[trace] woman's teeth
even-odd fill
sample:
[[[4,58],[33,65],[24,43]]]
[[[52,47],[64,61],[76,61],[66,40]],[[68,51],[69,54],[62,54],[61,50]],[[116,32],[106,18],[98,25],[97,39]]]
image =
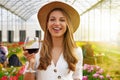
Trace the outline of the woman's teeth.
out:
[[[52,28],[55,30],[60,30],[60,28]]]

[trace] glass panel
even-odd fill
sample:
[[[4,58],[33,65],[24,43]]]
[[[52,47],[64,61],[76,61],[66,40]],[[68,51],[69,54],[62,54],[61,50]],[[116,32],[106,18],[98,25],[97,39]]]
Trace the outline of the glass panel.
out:
[[[10,0],[0,0],[0,4],[4,5]]]

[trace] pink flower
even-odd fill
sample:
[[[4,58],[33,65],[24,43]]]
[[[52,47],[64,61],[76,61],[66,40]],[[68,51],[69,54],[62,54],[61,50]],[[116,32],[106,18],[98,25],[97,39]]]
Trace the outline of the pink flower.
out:
[[[88,65],[86,63],[85,65],[84,63],[83,70],[87,70],[88,69]]]
[[[111,80],[112,80],[112,78],[108,79]]]
[[[103,69],[98,66],[94,65],[84,64],[83,69],[83,79],[81,80],[87,80],[91,79],[100,80],[112,80],[112,78],[108,75],[106,75]]]
[[[89,73],[93,71],[90,69],[86,71],[89,72]]]
[[[94,79],[95,78],[98,78],[100,76],[98,75],[100,74],[97,73],[93,74]]]
[[[88,70],[88,72],[92,72],[94,70],[94,66],[90,66]]]
[[[83,76],[83,79],[81,80],[88,80],[88,77],[87,76]]]
[[[93,71],[94,70],[94,66],[91,66],[91,70]]]
[[[112,80],[111,76],[107,74],[106,77],[108,80]]]
[[[100,70],[95,73],[101,74],[105,71],[102,69],[100,69]]]
[[[99,75],[99,78],[102,80],[104,79],[104,76],[103,75]]]
[[[101,68],[99,66],[95,66],[96,70],[99,70]]]
[[[107,78],[109,79],[110,77],[111,76],[107,74],[106,77]]]

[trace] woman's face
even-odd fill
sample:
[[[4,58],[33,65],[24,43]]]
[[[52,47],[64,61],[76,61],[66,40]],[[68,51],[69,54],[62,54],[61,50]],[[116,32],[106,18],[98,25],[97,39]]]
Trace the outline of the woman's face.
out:
[[[48,20],[47,27],[52,37],[63,37],[65,32],[66,32],[67,28],[67,23],[66,18],[61,11],[57,10],[54,10],[56,11],[51,12]]]

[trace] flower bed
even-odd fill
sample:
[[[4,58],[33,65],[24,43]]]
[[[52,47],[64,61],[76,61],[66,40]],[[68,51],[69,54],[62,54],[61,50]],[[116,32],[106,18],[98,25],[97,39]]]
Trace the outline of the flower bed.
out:
[[[23,73],[25,69],[25,66],[19,67],[15,67],[11,66],[10,68],[2,68],[2,67],[1,65],[0,72],[0,80],[23,80]]]
[[[92,65],[84,64],[83,69],[83,80],[111,80],[113,79],[109,76],[111,75],[105,74],[105,73],[103,69],[98,66],[94,65]]]
[[[17,54],[22,52],[22,47],[24,43],[25,42],[19,42],[17,43],[7,44],[8,50],[9,52],[8,57],[9,57],[13,54]]]
[[[109,76],[111,75],[105,74],[105,73],[103,69],[98,66],[94,65],[92,65],[84,64],[83,69],[83,80],[111,80],[113,79]],[[23,80],[23,76],[24,78],[23,73],[25,69],[25,66],[19,67],[12,67],[5,69],[4,67],[3,69],[1,65],[1,67],[0,70],[1,68],[0,73],[0,80]]]
[[[103,69],[98,66],[94,65],[92,65],[84,64],[83,69],[83,80],[112,80],[112,79],[109,75],[105,73]],[[16,67],[10,67],[12,68],[3,69],[5,68],[0,68],[0,80],[23,80],[23,69],[25,68],[19,67],[20,68]],[[15,54],[21,53],[22,49],[21,46],[24,44],[22,43],[13,43],[15,44],[8,45],[9,51],[9,56],[13,53],[17,53]],[[1,64],[0,67],[2,67]],[[19,73],[19,77],[18,75]]]

